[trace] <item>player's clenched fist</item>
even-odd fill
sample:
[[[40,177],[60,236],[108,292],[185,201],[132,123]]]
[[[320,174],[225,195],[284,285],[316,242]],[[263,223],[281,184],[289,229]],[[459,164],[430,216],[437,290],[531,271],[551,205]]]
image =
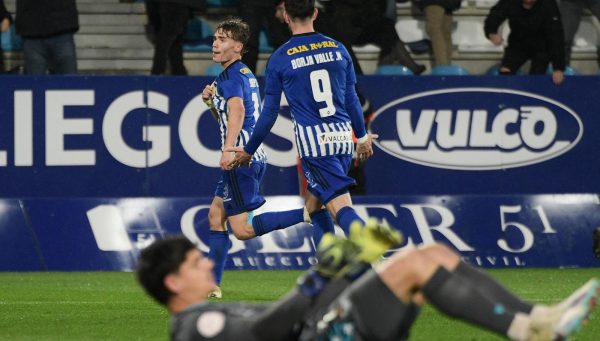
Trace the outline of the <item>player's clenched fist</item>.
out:
[[[202,99],[207,106],[212,107],[213,107],[212,97],[213,97],[215,93],[215,89],[214,84],[206,85],[202,93]]]
[[[366,136],[366,140],[363,142],[358,142],[356,151],[357,157],[360,162],[365,161],[373,155],[372,143],[372,139],[373,140],[379,137],[378,136],[377,134],[367,134]]]

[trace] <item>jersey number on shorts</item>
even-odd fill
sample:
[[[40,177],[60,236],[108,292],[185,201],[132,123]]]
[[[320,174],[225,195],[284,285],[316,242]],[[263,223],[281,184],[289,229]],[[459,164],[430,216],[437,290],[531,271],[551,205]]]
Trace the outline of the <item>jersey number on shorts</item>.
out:
[[[327,107],[319,109],[320,117],[326,117],[334,115],[336,111],[333,101],[333,97],[331,89],[331,84],[328,71],[323,69],[312,71],[310,74],[311,86],[314,98],[316,102],[325,102],[326,106]]]

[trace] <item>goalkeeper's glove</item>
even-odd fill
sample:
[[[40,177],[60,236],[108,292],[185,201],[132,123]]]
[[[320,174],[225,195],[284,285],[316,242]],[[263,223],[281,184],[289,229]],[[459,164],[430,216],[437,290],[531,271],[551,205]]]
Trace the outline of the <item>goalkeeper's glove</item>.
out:
[[[308,271],[298,279],[298,284],[299,290],[307,296],[312,297],[318,295],[330,279],[340,277],[349,273],[357,272],[356,261],[357,257],[360,252],[360,248],[351,241],[346,239],[337,237],[330,233],[326,233],[317,247],[316,253],[317,263]]]
[[[374,218],[370,218],[364,226],[358,221],[352,222],[350,229],[350,240],[359,246],[361,251],[358,257],[361,261],[368,263],[372,263],[378,260],[392,247],[398,245],[402,242],[402,235],[399,231],[392,228],[388,225]]]

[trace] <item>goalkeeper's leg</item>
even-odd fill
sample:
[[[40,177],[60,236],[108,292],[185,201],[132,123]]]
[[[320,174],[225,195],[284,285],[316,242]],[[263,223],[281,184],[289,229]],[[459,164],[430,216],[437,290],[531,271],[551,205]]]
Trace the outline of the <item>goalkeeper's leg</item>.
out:
[[[516,296],[497,282],[492,285],[501,287],[504,292],[500,295],[492,290],[481,290],[480,285],[490,286],[484,276],[466,276],[456,271],[461,263],[459,256],[453,252],[446,253],[442,261],[438,261],[422,249],[413,250],[396,254],[378,266],[377,271],[384,284],[403,302],[410,302],[415,292],[422,292],[428,300],[441,311],[450,316],[461,319],[514,340],[545,340],[564,339],[577,330],[593,308],[598,292],[598,284],[586,285],[585,293],[574,295],[584,299],[576,299],[569,309],[550,314],[535,314],[534,309],[529,313],[513,309],[506,302],[506,295]]]

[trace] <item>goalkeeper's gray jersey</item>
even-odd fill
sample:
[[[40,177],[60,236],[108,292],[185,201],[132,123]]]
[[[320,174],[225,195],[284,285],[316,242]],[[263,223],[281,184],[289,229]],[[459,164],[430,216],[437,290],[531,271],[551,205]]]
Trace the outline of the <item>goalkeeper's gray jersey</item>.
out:
[[[337,280],[330,283],[313,302],[298,291],[294,291],[278,301],[268,305],[233,303],[204,303],[192,306],[174,316],[171,322],[171,339],[179,341],[194,341],[198,340],[227,341],[299,340],[306,341],[339,339],[356,341],[387,340],[399,341],[407,339],[409,330],[420,311],[414,304],[407,305],[398,300],[380,279],[374,271],[370,271],[351,284],[344,280]],[[333,317],[330,312],[336,312]]]
[[[173,316],[171,323],[171,339],[179,341],[208,340],[215,341],[236,340],[259,341],[252,335],[251,328],[255,322],[257,317],[267,308],[267,305],[234,303],[202,303],[191,307]]]

